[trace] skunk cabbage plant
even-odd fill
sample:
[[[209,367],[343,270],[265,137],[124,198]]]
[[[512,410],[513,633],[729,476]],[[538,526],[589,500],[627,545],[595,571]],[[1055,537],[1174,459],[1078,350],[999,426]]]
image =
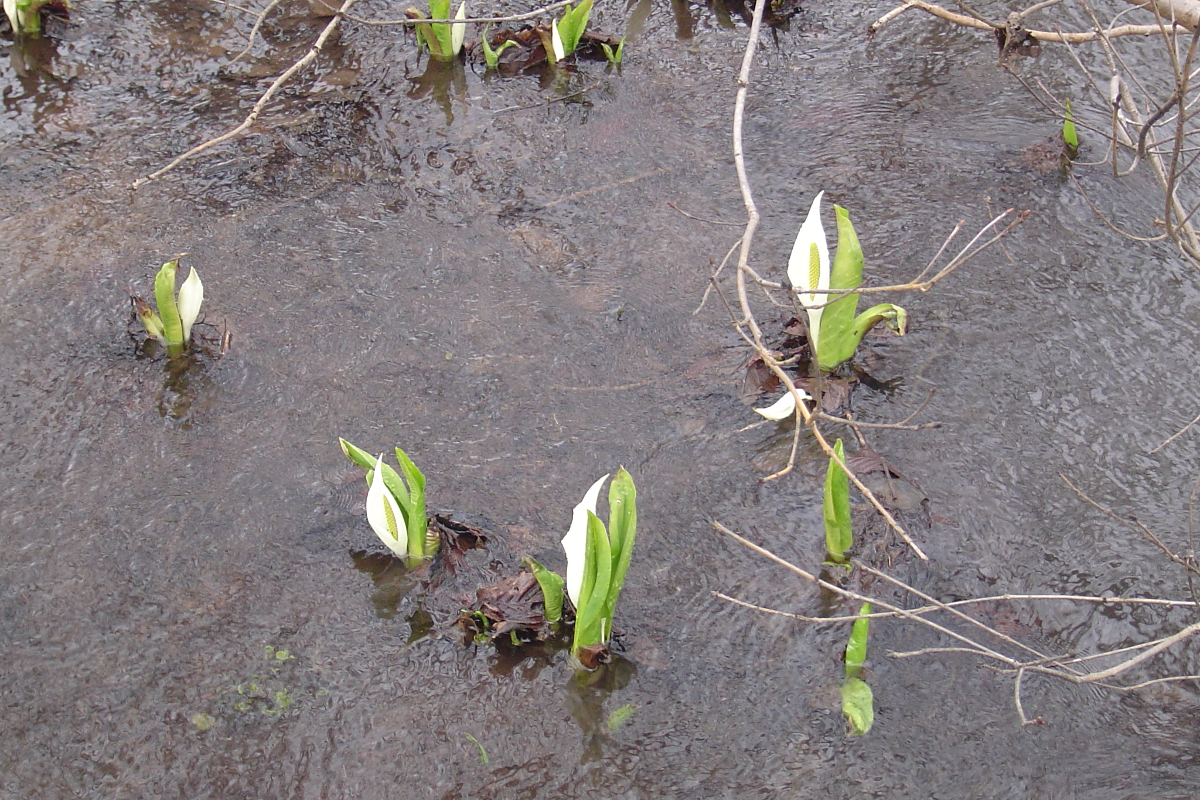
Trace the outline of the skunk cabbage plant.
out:
[[[573,8],[568,3],[561,19],[552,21],[551,36],[551,48],[547,55],[551,63],[557,63],[575,51],[585,31],[593,4],[593,0],[583,0],[578,6]]]
[[[175,284],[178,262],[177,258],[163,264],[155,279],[155,296],[157,312],[147,303],[139,297],[132,298],[136,310],[150,338],[163,338],[172,350],[180,350],[190,342],[192,327],[198,317],[203,300],[203,284],[194,266],[176,295]]]
[[[577,611],[571,654],[577,658],[583,649],[607,646],[612,634],[612,623],[617,602],[629,564],[636,533],[636,489],[629,473],[622,467],[612,482],[609,493],[609,523],[607,529],[595,513],[599,493],[609,476],[605,475],[588,489],[582,501],[574,508],[571,526],[561,543],[567,558],[566,591]]]
[[[849,735],[858,736],[867,733],[873,725],[873,693],[868,684],[859,677],[866,659],[871,609],[871,603],[864,603],[859,610],[859,618],[854,621],[850,638],[847,644],[845,655],[845,679],[840,690],[843,714],[846,718]]]
[[[409,7],[405,13],[411,19],[418,20],[415,25],[418,42],[428,48],[432,56],[442,60],[450,60],[458,56],[461,50],[465,36],[466,24],[459,22],[429,22],[419,21],[426,19],[416,7]],[[429,0],[430,19],[450,19],[450,0]],[[465,20],[467,16],[465,0],[460,5],[454,19]]]
[[[860,244],[846,209],[835,205],[838,237],[837,247],[832,263],[829,258],[827,241],[820,217],[821,192],[816,197],[798,235],[789,260],[788,277],[807,313],[810,347],[821,370],[830,371],[853,356],[864,335],[879,322],[884,322],[899,334],[906,332],[906,310],[891,303],[878,304],[857,315],[858,293],[850,291],[859,287],[862,281],[863,256]]]
[[[382,453],[378,458],[339,438],[342,451],[351,461],[367,470],[368,491],[366,507],[369,524],[380,539],[394,554],[413,564],[432,557],[438,551],[439,539],[437,533],[428,528],[425,494],[425,477],[402,449],[394,449],[403,476],[385,462]]]
[[[4,10],[15,35],[38,36],[42,33],[42,11],[45,10],[62,15],[66,14],[70,7],[68,0],[3,0]]]

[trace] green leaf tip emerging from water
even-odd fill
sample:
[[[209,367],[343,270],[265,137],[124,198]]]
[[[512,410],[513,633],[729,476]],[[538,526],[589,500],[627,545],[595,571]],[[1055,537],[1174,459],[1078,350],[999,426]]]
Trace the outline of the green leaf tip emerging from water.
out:
[[[614,65],[621,65],[623,58],[623,51],[627,37],[621,37],[615,50],[607,43],[601,43],[602,49],[608,62]]]
[[[824,489],[823,512],[827,553],[832,563],[841,564],[846,561],[845,552],[853,546],[853,533],[850,515],[849,496],[849,482],[847,474],[831,457],[828,463]],[[834,453],[845,463],[844,446],[840,438],[834,444]]]
[[[1065,104],[1062,132],[1064,142],[1070,150],[1072,156],[1078,148],[1078,134],[1073,119],[1070,101],[1068,99]]]
[[[843,713],[847,720],[848,732],[850,736],[860,736],[866,734],[873,725],[873,694],[871,688],[863,681],[857,678],[850,678],[843,683],[840,689]]]

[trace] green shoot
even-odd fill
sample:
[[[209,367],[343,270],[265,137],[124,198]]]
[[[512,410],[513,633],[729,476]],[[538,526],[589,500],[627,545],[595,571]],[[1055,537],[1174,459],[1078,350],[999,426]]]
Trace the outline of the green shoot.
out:
[[[472,735],[464,732],[463,735],[475,745],[477,749],[477,755],[481,764],[485,766],[488,765],[490,760],[486,751],[481,743]]]
[[[554,623],[561,621],[564,597],[564,579],[556,573],[549,570],[532,558],[528,557],[523,560],[537,581],[543,593],[544,605],[544,615],[547,622]]]
[[[1063,140],[1069,150],[1072,155],[1079,147],[1078,137],[1072,114],[1069,98],[1065,104],[1065,109],[1062,128]]]
[[[827,554],[830,562],[841,565],[846,563],[845,552],[853,546],[853,533],[850,515],[849,496],[849,481],[846,473],[832,457],[828,463],[824,488],[823,513]],[[843,442],[839,437],[834,446],[834,451],[838,458],[845,463]]]
[[[517,44],[514,40],[506,40],[498,48],[493,48],[489,42],[488,35],[489,24],[484,29],[481,39],[481,43],[484,54],[485,62],[488,69],[496,69],[498,65],[499,57],[505,50]]]
[[[904,309],[891,303],[879,304],[856,316],[859,295],[855,291],[839,297],[835,294],[827,295],[823,302],[829,302],[828,298],[836,298],[825,307],[819,323],[821,348],[818,353],[819,366],[824,371],[830,371],[853,356],[864,335],[879,322],[883,322],[901,335],[906,331],[907,316]],[[846,209],[835,205],[838,239],[828,286],[829,290],[850,290],[861,286],[864,259],[860,243]]]
[[[848,725],[849,735],[858,736],[867,733],[873,724],[873,693],[869,686],[859,677],[866,659],[867,646],[871,609],[871,603],[864,603],[859,609],[859,618],[853,623],[852,632],[846,648],[845,661],[845,670],[846,678],[841,687],[842,709]]]
[[[626,37],[622,37],[615,50],[606,43],[601,43],[602,49],[608,62],[615,65],[620,65],[622,62],[624,45],[625,47]]]
[[[53,13],[66,14],[70,8],[70,0],[3,0],[3,6],[15,36],[40,36],[42,32],[42,14],[43,10]]]
[[[429,0],[430,17],[426,18],[416,7],[409,7],[405,12],[406,16],[417,21],[415,27],[418,44],[427,48],[432,56],[441,60],[450,60],[458,56],[464,40],[466,27],[465,23],[453,22],[424,22],[425,19],[450,19],[450,0]],[[464,0],[460,5],[454,19],[459,20],[466,19],[466,4]]]

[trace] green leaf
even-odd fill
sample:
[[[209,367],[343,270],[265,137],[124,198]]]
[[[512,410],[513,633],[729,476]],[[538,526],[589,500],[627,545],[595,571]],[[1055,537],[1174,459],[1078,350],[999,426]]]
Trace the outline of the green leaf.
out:
[[[899,335],[905,335],[907,322],[907,313],[902,307],[889,303],[884,303],[872,307],[857,316],[848,330],[831,344],[827,344],[822,332],[822,350],[820,354],[820,368],[827,371],[834,369],[840,363],[851,358],[867,332],[880,322],[884,322]]]
[[[853,355],[854,348],[845,341],[854,319],[859,297],[856,292],[833,300],[824,310],[821,319],[821,327],[819,339],[821,343],[820,362],[821,369],[830,370]],[[837,223],[838,241],[831,268],[829,289],[857,289],[862,283],[863,257],[861,246],[846,209],[835,205]]]
[[[845,669],[847,678],[854,678],[858,676],[866,659],[870,622],[869,616],[872,611],[871,603],[863,603],[859,611],[859,618],[853,623],[851,635],[848,641],[845,654]]]
[[[346,440],[339,437],[340,446],[344,455],[357,465],[369,471],[373,469],[376,461],[376,457],[350,443]]]
[[[1068,98],[1065,105],[1065,110],[1062,129],[1062,133],[1064,142],[1072,152],[1078,150],[1078,137],[1072,114],[1070,102]]]
[[[426,478],[401,448],[395,447],[395,453],[409,490],[409,506],[405,508],[406,522],[408,527],[409,547],[410,554],[430,557],[436,553],[439,539],[428,534],[428,528],[425,492]],[[387,476],[385,471],[385,486]]]
[[[589,510],[584,574],[580,594],[582,599],[577,611],[571,654],[576,656],[583,647],[605,642],[607,633],[604,629],[603,611],[605,607],[612,569],[612,561],[608,535],[603,524],[595,514]]]
[[[873,724],[873,693],[869,686],[859,678],[848,678],[841,687],[842,711],[846,718],[850,736],[859,736],[868,732]]]
[[[636,503],[636,488],[630,475],[622,466],[610,484],[608,531],[612,564],[612,572],[602,614],[604,621],[604,638],[607,639],[611,632],[616,605],[629,565],[636,535],[637,518]]]
[[[441,58],[449,58],[456,54],[453,51],[451,26],[446,23],[432,23],[427,26],[432,30],[434,43],[428,42],[432,54]],[[430,19],[450,19],[450,0],[429,0]],[[429,38],[428,32],[425,37]]]
[[[139,297],[131,297],[136,313],[145,327],[148,337],[152,339],[162,338],[164,335],[163,323],[158,315],[146,301]]]
[[[564,600],[564,578],[549,570],[531,557],[525,557],[523,561],[537,581],[542,592],[544,601],[544,613],[546,621],[550,623],[555,623],[561,620]]]
[[[830,560],[839,564],[845,562],[845,551],[853,546],[853,534],[850,516],[849,499],[849,481],[846,472],[838,465],[834,459],[830,458],[828,463],[824,489],[823,508],[826,547]],[[834,451],[840,460],[845,461],[842,440],[838,439],[834,446]]]
[[[163,324],[163,336],[170,345],[183,345],[183,329],[175,298],[175,281],[178,259],[174,259],[163,264],[155,279],[155,296],[158,312]]]

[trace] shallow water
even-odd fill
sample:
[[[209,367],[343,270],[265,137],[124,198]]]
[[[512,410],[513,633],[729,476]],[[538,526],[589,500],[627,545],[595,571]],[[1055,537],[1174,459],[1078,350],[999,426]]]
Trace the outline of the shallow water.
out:
[[[789,433],[753,423],[741,396],[745,349],[716,299],[694,316],[711,267],[737,239],[742,212],[729,151],[733,88],[747,30],[703,6],[604,6],[593,18],[605,32],[645,19],[620,74],[590,62],[563,78],[483,78],[469,69],[439,78],[396,31],[349,25],[317,68],[288,89],[247,136],[132,194],[124,187],[202,139],[236,124],[270,77],[300,55],[321,25],[291,3],[244,66],[221,71],[249,24],[217,3],[87,4],[39,73],[0,65],[1,361],[0,529],[5,723],[0,792],[9,797],[568,797],[587,791],[602,797],[1170,798],[1196,795],[1193,687],[1123,697],[1029,678],[1023,701],[1047,725],[1020,728],[1009,681],[957,656],[891,661],[884,652],[936,644],[928,634],[893,622],[875,625],[869,664],[878,720],[867,738],[846,740],[836,695],[845,633],[763,616],[711,597],[716,590],[791,611],[820,612],[822,598],[711,528],[715,518],[809,568],[821,560],[819,464],[810,456],[785,480],[759,482],[786,458]],[[758,266],[777,274],[813,193],[822,188],[855,214],[873,283],[895,282],[917,273],[958,218],[982,225],[989,205],[1033,210],[1018,234],[929,293],[905,298],[913,329],[865,356],[875,376],[899,381],[889,396],[858,390],[854,411],[864,421],[899,420],[937,390],[921,418],[945,423],[936,430],[879,432],[871,442],[930,496],[935,523],[912,531],[934,561],[928,568],[901,557],[898,575],[944,598],[1038,590],[1183,596],[1187,586],[1148,543],[1082,504],[1058,474],[1185,548],[1195,436],[1146,454],[1194,416],[1191,329],[1198,275],[1167,247],[1129,244],[1106,229],[1066,183],[1023,168],[1020,152],[1055,129],[996,66],[989,41],[916,17],[866,43],[861,32],[882,8],[805,8],[784,32],[765,34],[747,110],[748,164],[764,222],[755,244]],[[619,612],[627,660],[597,687],[575,684],[562,652],[522,658],[436,636],[408,645],[413,626],[445,626],[491,575],[513,571],[522,553],[562,569],[557,543],[585,486],[622,463],[635,475],[641,500],[638,548]],[[362,476],[337,450],[338,435],[374,451],[401,444],[427,472],[431,503],[488,528],[491,546],[435,591],[413,590],[362,552],[380,552],[361,512]],[[232,333],[232,348],[179,385],[166,382],[162,362],[136,357],[126,293],[148,294],[158,263],[185,250],[204,275],[209,334]],[[1016,633],[1055,652],[1119,647],[1179,628],[1186,616],[1044,604],[996,613]],[[1193,648],[1177,647],[1138,677],[1198,671]],[[1107,184],[1091,177],[1101,202],[1152,205],[1152,193]],[[633,718],[610,730],[609,714],[628,705]],[[360,10],[395,17],[403,3]],[[269,661],[267,645],[294,657]]]

